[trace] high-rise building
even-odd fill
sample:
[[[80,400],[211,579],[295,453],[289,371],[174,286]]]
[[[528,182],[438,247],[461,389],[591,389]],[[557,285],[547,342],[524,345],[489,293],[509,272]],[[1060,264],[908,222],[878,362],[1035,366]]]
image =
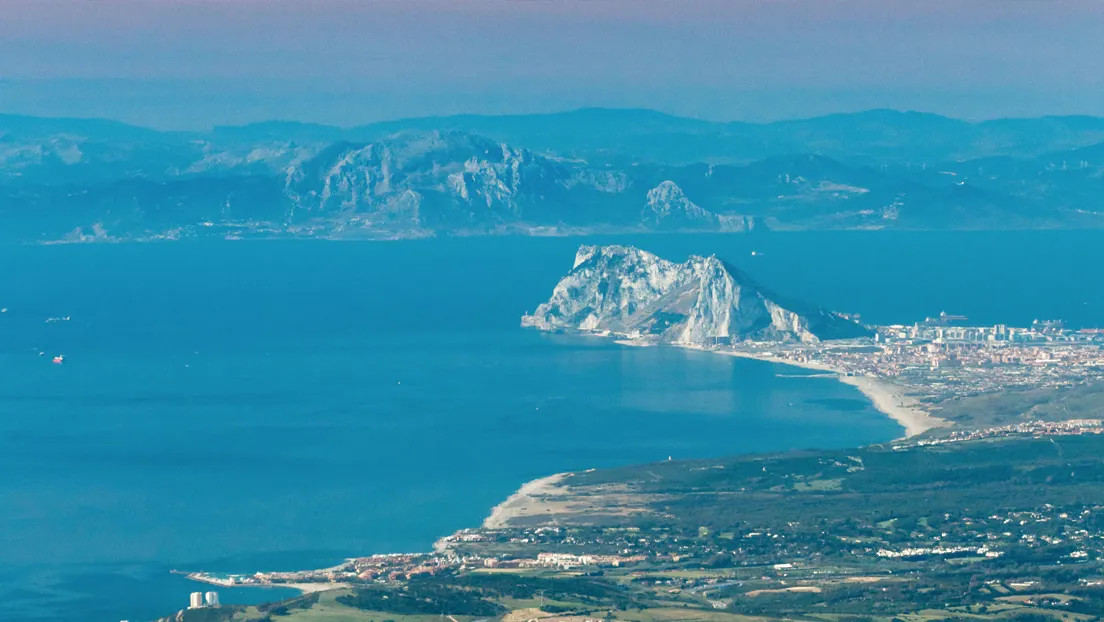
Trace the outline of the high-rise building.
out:
[[[215,607],[219,606],[219,597],[217,592],[213,591],[209,591],[205,593],[206,605],[209,606]]]
[[[189,609],[199,608],[204,606],[204,594],[201,592],[192,592],[190,595]]]

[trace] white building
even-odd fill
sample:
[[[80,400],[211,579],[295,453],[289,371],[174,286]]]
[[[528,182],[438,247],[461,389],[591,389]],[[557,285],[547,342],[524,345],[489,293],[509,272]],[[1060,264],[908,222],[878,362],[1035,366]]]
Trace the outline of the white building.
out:
[[[202,592],[191,592],[190,597],[189,608],[192,609],[199,608],[204,606],[204,596]]]
[[[206,605],[208,606],[215,607],[219,606],[219,597],[217,592],[213,591],[208,591],[205,595]]]

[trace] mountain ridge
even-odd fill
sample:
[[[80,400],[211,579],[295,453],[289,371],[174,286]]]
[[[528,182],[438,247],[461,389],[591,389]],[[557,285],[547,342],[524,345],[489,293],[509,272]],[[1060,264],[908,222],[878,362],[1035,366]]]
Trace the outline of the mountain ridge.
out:
[[[292,122],[267,122],[198,133],[159,132],[101,120],[53,120],[0,115],[0,238],[24,242],[125,240],[203,236],[400,238],[433,235],[537,234],[656,231],[745,231],[749,229],[983,229],[1104,227],[1104,158],[1097,157],[1104,140],[1104,119],[1077,117],[971,123],[928,114],[881,110],[764,124],[725,124],[682,118],[646,110],[585,109],[559,114],[502,117],[467,115],[347,129]],[[397,159],[373,159],[372,151],[398,154]],[[984,157],[959,159],[967,151]],[[949,123],[953,131],[933,130]],[[96,229],[104,236],[80,233]]]

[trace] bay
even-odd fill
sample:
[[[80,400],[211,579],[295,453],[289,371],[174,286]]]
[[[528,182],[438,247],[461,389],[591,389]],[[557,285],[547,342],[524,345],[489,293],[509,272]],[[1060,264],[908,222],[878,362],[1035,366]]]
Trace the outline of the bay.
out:
[[[942,310],[969,315],[977,323],[1025,324],[1036,318],[1062,317],[1075,326],[1104,325],[1104,296],[1086,285],[1086,271],[1103,263],[1102,234],[1092,233],[851,233],[642,236],[603,240],[559,238],[452,239],[388,243],[254,242],[0,248],[0,338],[0,620],[144,620],[180,609],[196,585],[168,572],[171,568],[240,571],[293,569],[331,564],[347,555],[427,549],[437,537],[474,524],[526,480],[560,471],[660,460],[815,447],[846,447],[892,439],[901,430],[870,407],[854,389],[825,378],[792,378],[792,368],[670,348],[627,348],[596,339],[545,335],[518,328],[519,317],[545,299],[583,241],[632,243],[675,259],[715,252],[778,291],[880,322],[912,322]],[[239,589],[221,594],[225,602],[263,601],[282,595]],[[64,353],[64,366],[49,362]]]

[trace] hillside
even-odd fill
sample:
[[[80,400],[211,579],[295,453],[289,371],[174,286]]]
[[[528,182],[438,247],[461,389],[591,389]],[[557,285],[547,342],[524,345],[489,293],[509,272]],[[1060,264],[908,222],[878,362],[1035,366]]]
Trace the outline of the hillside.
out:
[[[1061,117],[969,123],[933,115],[880,110],[766,124],[718,123],[674,117],[649,111],[592,109],[548,115],[438,117],[343,128],[288,122],[261,123],[202,132],[160,132],[109,121],[0,116],[0,236],[7,241],[30,242],[239,237],[391,238],[460,235],[697,231],[737,232],[752,229],[956,229],[1076,228],[1104,227],[1104,119]]]

